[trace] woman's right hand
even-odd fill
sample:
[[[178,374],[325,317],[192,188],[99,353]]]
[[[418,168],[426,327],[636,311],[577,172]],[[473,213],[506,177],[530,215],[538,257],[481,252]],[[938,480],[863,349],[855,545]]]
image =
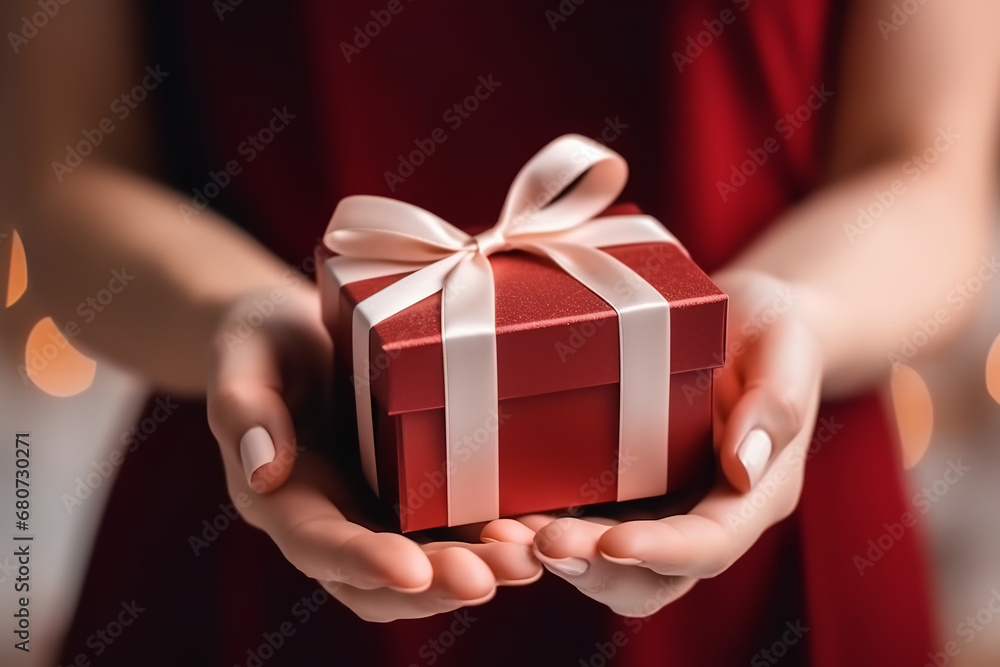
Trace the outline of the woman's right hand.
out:
[[[484,603],[495,595],[497,585],[521,585],[536,581],[543,570],[526,545],[514,543],[431,542],[421,544],[395,532],[378,532],[356,512],[358,480],[349,480],[320,454],[296,446],[309,438],[331,384],[332,346],[321,320],[318,294],[311,285],[299,284],[251,294],[234,304],[220,322],[212,347],[208,399],[209,424],[222,450],[229,494],[247,522],[265,531],[293,565],[322,584],[334,596],[363,619],[378,622],[424,617]]]

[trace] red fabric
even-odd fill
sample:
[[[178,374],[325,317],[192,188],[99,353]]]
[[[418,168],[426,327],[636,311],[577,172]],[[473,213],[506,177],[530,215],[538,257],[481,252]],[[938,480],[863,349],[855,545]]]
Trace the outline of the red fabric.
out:
[[[169,64],[199,122],[186,126],[206,155],[208,172],[237,157],[240,143],[266,125],[274,107],[298,116],[236,176],[214,204],[231,212],[269,247],[304,269],[337,199],[352,193],[390,195],[427,208],[462,227],[492,221],[515,171],[542,145],[566,131],[601,137],[629,160],[633,175],[625,196],[665,222],[707,271],[720,267],[785,209],[817,185],[823,162],[822,138],[837,95],[833,73],[841,8],[827,0],[534,3],[400,0],[401,10],[348,63],[340,46],[388,3],[302,1],[281,6],[242,3],[218,21],[209,2],[176,3],[174,33],[179,55]],[[532,587],[502,590],[492,603],[467,613],[380,626],[362,623],[336,603],[325,601],[305,623],[294,610],[316,587],[288,566],[264,536],[241,525],[229,528],[197,559],[181,545],[217,513],[225,497],[215,446],[196,405],[169,423],[125,464],[95,551],[80,610],[63,653],[65,664],[85,647],[87,636],[112,618],[121,600],[135,597],[157,611],[131,628],[101,658],[101,664],[175,664],[248,664],[249,654],[287,620],[297,631],[263,664],[510,665],[772,665],[764,654],[798,622],[808,629],[780,660],[782,665],[920,665],[934,645],[924,557],[918,532],[908,529],[885,556],[860,576],[853,561],[909,508],[887,423],[874,396],[822,407],[827,430],[818,434],[799,510],[772,529],[732,568],[645,621],[621,620],[551,576]],[[384,175],[438,127],[448,136],[413,173],[391,188]],[[743,185],[724,197],[719,186],[772,137],[778,147]],[[492,76],[499,85],[456,129],[442,115]],[[835,97],[798,126],[780,123],[825,84]],[[197,485],[177,510],[165,511],[191,467],[200,465]],[[167,137],[178,140],[177,118],[167,118]],[[678,68],[676,55],[690,48],[691,61]],[[193,648],[177,639],[197,628]],[[551,24],[560,7],[573,11]]]

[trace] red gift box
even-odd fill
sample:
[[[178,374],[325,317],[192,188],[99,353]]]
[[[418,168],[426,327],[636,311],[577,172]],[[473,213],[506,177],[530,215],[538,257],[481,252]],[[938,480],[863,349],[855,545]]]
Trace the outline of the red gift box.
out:
[[[500,516],[507,516],[615,501],[618,465],[644,465],[619,451],[619,334],[616,311],[578,281],[544,258],[517,251],[490,255],[495,288],[498,412],[492,425],[499,433]],[[446,462],[445,395],[441,330],[441,293],[437,293],[376,324],[370,332],[371,388],[379,497],[396,509],[403,532],[448,525],[448,470]],[[670,302],[670,382],[667,492],[684,491],[711,474],[714,458],[711,442],[712,370],[724,362],[727,298],[678,246],[666,242],[600,248],[630,267]],[[325,322],[335,342],[338,382],[349,382],[352,366],[351,314],[356,304],[403,277],[399,274],[351,282],[338,291],[327,266],[318,272]],[[607,214],[635,213],[635,207],[616,207]],[[355,411],[345,408],[340,414],[352,418]],[[319,250],[320,260],[329,257],[329,251]]]

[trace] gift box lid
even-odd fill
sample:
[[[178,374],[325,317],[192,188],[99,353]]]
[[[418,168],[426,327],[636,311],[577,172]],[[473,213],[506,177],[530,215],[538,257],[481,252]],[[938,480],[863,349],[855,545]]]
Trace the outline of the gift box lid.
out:
[[[619,381],[619,335],[616,312],[611,306],[548,260],[518,250],[490,255],[495,284],[499,399],[508,399],[614,383]],[[603,247],[604,251],[626,264],[661,293],[670,303],[671,322],[670,349],[671,373],[716,368],[724,363],[728,298],[684,252],[668,242]],[[377,324],[371,331],[372,395],[392,415],[444,407],[444,389],[441,326],[441,296],[440,291]],[[400,274],[353,282],[341,288],[339,313],[351,313],[356,304],[404,276]],[[333,335],[339,358],[350,367],[350,316],[339,322],[326,322]],[[607,213],[635,214],[636,208],[619,206]]]

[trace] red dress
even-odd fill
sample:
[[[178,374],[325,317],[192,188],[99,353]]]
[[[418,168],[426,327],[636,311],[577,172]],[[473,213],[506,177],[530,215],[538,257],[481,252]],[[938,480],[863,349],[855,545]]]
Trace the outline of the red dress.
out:
[[[292,264],[309,272],[313,249],[339,197],[361,193],[392,196],[425,207],[459,226],[493,222],[515,172],[536,150],[558,135],[575,132],[601,139],[629,160],[632,176],[625,196],[667,224],[706,270],[716,270],[819,181],[827,127],[836,98],[835,73],[842,8],[830,0],[694,0],[669,3],[549,2],[302,2],[268,8],[252,3],[150,3],[154,53],[175,79],[163,87],[164,149],[172,180],[185,192],[196,188]],[[201,403],[187,404],[126,461],[96,546],[81,605],[64,648],[63,665],[82,652],[94,656],[92,633],[114,618],[121,602],[133,599],[148,610],[101,652],[100,664],[313,665],[733,665],[806,664],[822,667],[923,664],[934,645],[925,563],[918,531],[906,530],[880,560],[860,573],[854,561],[910,508],[886,417],[874,395],[823,406],[799,510],[771,530],[733,567],[647,620],[621,619],[550,575],[534,586],[502,590],[489,605],[441,617],[379,625],[361,623],[287,564],[265,536],[227,517],[221,470]],[[241,167],[224,188],[205,187],[232,159]],[[189,481],[187,493],[175,490],[178,479]]]

